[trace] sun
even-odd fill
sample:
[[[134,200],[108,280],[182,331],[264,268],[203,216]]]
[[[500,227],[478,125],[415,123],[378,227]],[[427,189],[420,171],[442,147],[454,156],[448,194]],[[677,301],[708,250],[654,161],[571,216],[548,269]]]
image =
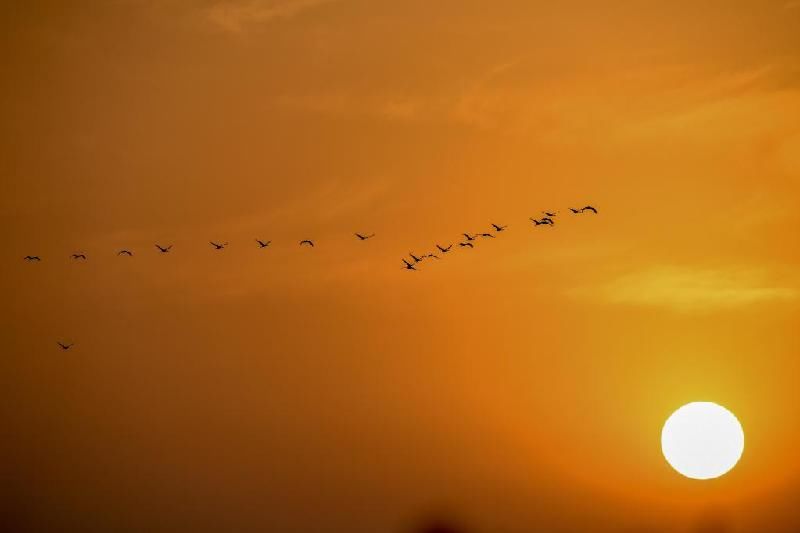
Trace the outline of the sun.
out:
[[[662,452],[669,464],[677,471],[688,478],[704,480],[720,477],[731,470],[739,460],[744,450],[744,435],[742,427],[737,418],[726,408],[711,402],[692,402],[679,408],[668,418],[663,427],[661,436]]]

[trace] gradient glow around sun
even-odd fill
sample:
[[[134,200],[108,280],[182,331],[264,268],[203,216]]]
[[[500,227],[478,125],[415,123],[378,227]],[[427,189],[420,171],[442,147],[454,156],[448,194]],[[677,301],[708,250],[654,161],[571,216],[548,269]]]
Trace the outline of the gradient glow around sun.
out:
[[[663,455],[671,466],[677,471],[688,478],[704,480],[719,477],[731,470],[739,460],[744,450],[744,435],[742,427],[737,418],[726,408],[711,402],[692,402],[679,408],[667,419],[662,430],[661,442]]]

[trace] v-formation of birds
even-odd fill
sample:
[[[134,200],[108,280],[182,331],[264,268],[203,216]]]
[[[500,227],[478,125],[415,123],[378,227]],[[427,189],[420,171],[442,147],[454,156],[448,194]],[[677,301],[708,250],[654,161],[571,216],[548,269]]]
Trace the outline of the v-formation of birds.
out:
[[[463,233],[464,240],[457,243],[460,248],[469,249],[474,248],[474,242],[488,238],[494,238],[498,234],[506,230],[508,226],[492,223],[490,232],[468,233]],[[425,260],[432,259],[440,260],[440,256],[433,252],[425,254],[419,254],[409,253],[410,261],[406,258],[402,259],[404,270],[417,271],[417,265]],[[558,212],[544,211],[541,218],[530,217],[529,219],[535,227],[542,226],[554,227]],[[568,208],[573,215],[588,212],[595,214],[599,213],[595,207],[589,205],[582,208]],[[440,254],[450,253],[455,243],[444,246],[437,243],[435,246]],[[368,234],[354,233],[355,237],[361,242],[375,237],[375,233]],[[228,246],[228,242],[221,243],[209,241],[210,245],[217,251],[223,250]],[[259,249],[268,248],[272,241],[268,240],[254,239]],[[154,244],[155,248],[161,253],[169,253],[172,249],[172,244],[165,246]],[[70,257],[74,260],[86,261],[87,257],[85,253],[73,253]],[[304,239],[298,242],[299,246],[315,247],[314,241],[310,239]],[[30,262],[41,262],[41,257],[37,255],[27,255],[23,259]],[[117,252],[118,256],[125,256],[132,257],[135,253],[125,248]],[[66,351],[72,348],[74,343],[67,344],[60,341],[56,343],[62,350]]]
[[[486,238],[495,238],[495,234],[505,231],[507,226],[492,223],[490,232],[474,233],[476,234],[463,233],[464,240],[457,243],[460,248],[474,248],[474,242]],[[426,259],[441,259],[436,253],[416,255],[409,253],[412,263],[403,258],[404,268],[408,270],[417,270],[415,265]],[[529,219],[534,226],[554,226],[557,212],[543,211],[540,218],[530,217]],[[569,207],[571,214],[581,214],[587,212],[598,214],[597,209],[590,205],[580,208]],[[155,247],[159,253],[165,254],[171,252],[173,245],[163,245],[156,243]],[[353,235],[360,241],[365,241],[376,236],[375,233],[365,234],[357,232]],[[220,243],[213,241],[208,242],[216,251],[224,250],[229,244],[228,242]],[[255,239],[258,249],[268,248],[273,241],[267,240]],[[437,243],[436,248],[442,255],[450,252],[454,244],[443,246]],[[73,260],[80,261],[87,261],[87,255],[82,252],[77,252],[70,255]],[[298,242],[299,246],[314,248],[316,243],[310,239],[304,239]],[[29,262],[39,262],[43,259],[38,255],[26,255],[23,259]],[[134,252],[127,249],[122,249],[117,252],[117,256],[124,256],[133,257]]]

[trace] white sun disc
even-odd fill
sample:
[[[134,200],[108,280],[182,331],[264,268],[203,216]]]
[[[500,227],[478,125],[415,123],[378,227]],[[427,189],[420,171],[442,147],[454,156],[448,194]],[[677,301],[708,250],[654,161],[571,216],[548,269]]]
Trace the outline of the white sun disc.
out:
[[[702,480],[716,478],[730,471],[739,461],[744,449],[744,435],[742,427],[737,418],[725,408],[712,402],[692,402],[679,408],[668,418],[663,427],[661,436],[662,452],[667,461],[676,471],[689,478]]]

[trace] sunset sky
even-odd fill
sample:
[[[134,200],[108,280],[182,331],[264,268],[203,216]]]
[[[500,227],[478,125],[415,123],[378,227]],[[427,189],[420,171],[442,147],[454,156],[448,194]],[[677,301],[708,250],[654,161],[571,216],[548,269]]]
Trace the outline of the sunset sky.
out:
[[[617,1],[441,0],[34,0],[9,2],[0,15],[0,237],[0,531],[160,532],[415,533],[432,520],[446,522],[464,533],[585,532],[787,532],[800,530],[800,100],[800,0]],[[730,473],[712,482],[684,479],[664,461],[659,440],[663,421],[682,404],[698,400],[719,402],[736,414],[745,429],[745,455]],[[408,272],[400,259],[458,241],[462,232],[488,231],[491,223],[508,224],[507,232]],[[553,228],[530,225],[543,210],[560,210]],[[570,215],[568,207],[597,206],[599,214]],[[377,235],[360,243],[354,231]],[[175,246],[160,255],[153,243]],[[231,242],[222,252],[208,241]],[[259,250],[255,238],[273,241]]]

